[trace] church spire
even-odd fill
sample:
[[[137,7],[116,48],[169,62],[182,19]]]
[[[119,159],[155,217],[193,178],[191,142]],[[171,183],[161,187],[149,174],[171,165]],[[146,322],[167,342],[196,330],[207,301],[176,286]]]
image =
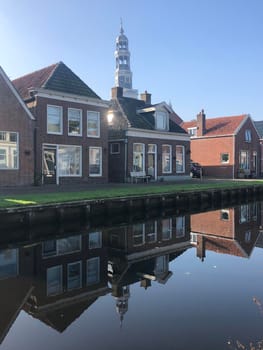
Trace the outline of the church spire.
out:
[[[115,78],[115,86],[117,86],[128,89],[132,89],[132,73],[130,67],[130,54],[128,46],[128,39],[124,34],[123,24],[121,18],[120,33],[116,39],[116,44],[115,57],[116,61]]]

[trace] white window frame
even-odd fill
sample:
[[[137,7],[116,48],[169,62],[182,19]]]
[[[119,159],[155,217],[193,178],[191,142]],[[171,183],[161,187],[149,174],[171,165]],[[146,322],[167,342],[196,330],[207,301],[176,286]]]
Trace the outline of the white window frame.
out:
[[[70,290],[80,289],[82,286],[82,262],[80,261],[75,261],[77,262],[68,263],[67,266],[67,288],[70,292]],[[70,287],[69,284],[70,284],[69,277],[69,270],[70,266],[72,266],[73,265],[78,265],[80,266],[79,271],[79,284],[78,286]]]
[[[81,236],[79,235],[75,235],[71,236],[55,240],[49,240],[55,242],[55,250],[54,248],[53,252],[47,253],[45,253],[44,248],[44,244],[45,242],[42,243],[42,257],[44,258],[48,258],[56,256],[60,256],[72,254],[78,252],[80,252],[82,248],[81,240]],[[60,242],[68,240],[72,238],[78,240],[79,246],[77,249],[64,252],[59,251],[59,246]]]
[[[102,147],[91,146],[90,148],[89,146],[89,176],[92,177],[101,177],[102,175]],[[92,149],[94,149],[99,150],[100,154],[100,159],[99,157],[100,165],[99,163],[100,167],[100,169],[99,167],[100,171],[99,174],[92,174],[90,171],[90,157],[91,159],[90,153]]]
[[[82,109],[74,108],[68,108],[68,135],[71,136],[82,136]],[[69,128],[69,124],[71,119],[69,119],[73,117],[71,116],[70,115],[71,111],[79,111],[79,125],[80,131],[79,133],[71,132],[70,132]]]
[[[171,174],[172,172],[172,146],[167,144],[163,144],[165,145],[162,145],[162,173],[165,174]],[[168,147],[169,149],[169,156],[170,154],[169,163],[169,170],[166,171],[165,168],[164,163],[165,159],[164,158],[166,154],[166,152],[164,155],[164,150],[163,152],[164,147]]]
[[[193,128],[188,128],[188,132],[191,138],[192,137],[196,137],[197,135],[197,128],[195,127],[191,127]]]
[[[245,132],[245,142],[251,143],[252,139],[252,134],[250,129],[246,129]]]
[[[100,231],[93,231],[95,232],[90,232],[88,235],[89,248],[90,250],[94,249],[98,249],[102,247],[102,232]],[[98,241],[96,245],[94,246],[91,245],[91,235],[95,235],[96,233],[98,237]]]
[[[185,236],[185,216],[180,216],[176,217],[176,238],[181,238]]]
[[[58,176],[61,177],[81,177],[82,175],[82,147],[77,145],[57,145],[57,168]],[[69,149],[72,148],[79,149],[79,173],[66,173],[66,174],[61,171],[62,160],[61,159],[62,155],[60,153],[61,149]]]
[[[1,167],[1,164],[0,167],[0,171],[3,170],[18,170],[19,168],[19,134],[18,132],[6,131],[1,130],[0,132],[3,136],[3,140],[0,140],[0,150],[3,151],[4,162],[0,162],[6,166]],[[16,135],[16,141],[11,141],[11,136],[12,134]]]
[[[220,158],[221,164],[228,164],[230,160],[230,154],[227,152],[222,153],[220,154]],[[228,160],[226,161],[223,160],[223,156],[224,156],[227,155],[228,156]]]
[[[145,234],[147,242],[147,243],[151,244],[156,242],[157,240],[157,221],[155,220],[153,221],[152,222],[154,226],[154,228],[153,232],[148,231],[148,224],[150,224],[146,222],[145,225]]]
[[[185,147],[182,145],[176,145],[176,173],[184,173],[185,171]],[[177,167],[177,149],[180,149],[178,148],[182,149],[182,170],[178,170]]]
[[[100,281],[100,257],[92,257],[94,258],[87,259],[86,264],[86,285],[89,286],[96,284],[98,284]],[[89,272],[88,269],[88,264],[92,261],[96,261],[96,265],[97,271],[96,269],[97,275],[97,279],[95,281],[89,282],[88,281],[88,275],[89,277],[88,272]]]
[[[167,131],[169,128],[169,117],[167,112],[162,110],[157,110],[155,113],[155,126],[156,130],[160,130]],[[162,125],[160,125],[160,117],[162,117]]]
[[[132,231],[133,245],[134,247],[141,246],[145,244],[145,224],[143,223],[137,223],[132,226]],[[134,231],[134,230],[136,226],[140,226],[141,229],[137,231]],[[135,240],[139,238],[140,239],[140,243],[135,243]],[[135,234],[136,233],[138,234]]]
[[[250,162],[249,151],[247,150],[240,150],[239,159],[240,168],[245,170],[249,170],[250,168]],[[241,163],[241,157],[242,159],[245,154],[245,161],[246,159],[245,163]],[[243,157],[242,155],[243,152]]]
[[[88,111],[87,112],[87,137],[94,138],[99,138],[100,136],[100,112],[96,111],[92,111],[90,110]],[[89,114],[91,117],[91,113],[92,114],[97,116],[97,134],[95,135],[89,133]]]
[[[172,237],[172,218],[164,218],[166,219],[162,219],[162,241],[166,241],[171,239]],[[168,231],[167,231],[169,235],[168,237],[164,236],[164,222],[168,222]]]
[[[143,143],[133,143],[133,171],[145,171],[145,144]],[[135,153],[136,154],[140,154],[142,158],[142,168],[141,170],[137,170],[136,167],[137,166],[135,161],[136,157]],[[142,151],[140,152],[134,150],[136,145],[138,145],[142,146]]]
[[[62,106],[52,105],[48,104],[47,107],[47,120],[46,118],[47,126],[47,134],[62,135],[63,133],[63,108]],[[59,110],[60,126],[60,131],[58,132],[49,131],[49,125],[48,118],[49,120],[49,115],[48,111],[49,107],[58,109]]]

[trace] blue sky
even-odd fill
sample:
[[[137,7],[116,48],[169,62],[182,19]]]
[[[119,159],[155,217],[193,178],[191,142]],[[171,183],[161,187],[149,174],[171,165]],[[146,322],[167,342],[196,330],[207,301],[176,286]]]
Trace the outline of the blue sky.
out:
[[[110,99],[110,90],[114,83],[115,56],[115,37],[119,34],[120,20],[122,16],[124,31],[128,38],[131,55],[131,67],[133,74],[133,87],[142,92],[146,90],[152,94],[152,101],[156,103],[162,101],[171,102],[174,109],[184,120],[192,120],[203,107],[208,118],[213,117],[249,113],[254,120],[263,120],[263,104],[262,100],[263,84],[263,0],[97,0],[47,0],[40,2],[29,0],[0,0],[0,64],[10,78],[13,79],[56,62],[62,61],[68,66],[100,96],[104,99]]]

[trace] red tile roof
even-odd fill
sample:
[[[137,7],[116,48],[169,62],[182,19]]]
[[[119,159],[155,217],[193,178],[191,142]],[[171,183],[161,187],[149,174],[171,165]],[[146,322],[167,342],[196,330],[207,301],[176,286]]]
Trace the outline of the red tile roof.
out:
[[[29,91],[33,89],[39,89],[39,88],[61,92],[66,93],[99,99],[101,98],[85,83],[68,67],[62,62],[60,62],[29,74],[22,77],[14,80],[13,84],[21,96],[24,100],[31,97]]]
[[[26,75],[18,78],[12,81],[13,84],[23,99],[26,99],[30,97],[29,92],[30,89],[39,88],[41,88],[52,74],[56,67],[57,67],[58,63],[56,63],[44,68]]]
[[[204,135],[205,136],[218,136],[234,134],[243,121],[247,118],[247,114],[242,114],[244,115],[222,117],[212,118],[206,119],[206,131]],[[189,128],[193,128],[197,126],[197,122],[195,119],[194,121],[186,122],[181,123],[181,127],[187,131],[188,131]]]

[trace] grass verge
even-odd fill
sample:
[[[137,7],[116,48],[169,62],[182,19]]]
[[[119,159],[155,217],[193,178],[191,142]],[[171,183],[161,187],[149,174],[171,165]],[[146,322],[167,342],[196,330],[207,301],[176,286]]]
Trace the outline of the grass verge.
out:
[[[115,198],[145,195],[156,194],[176,193],[190,191],[199,191],[213,189],[225,189],[241,187],[248,187],[258,185],[263,185],[263,181],[256,180],[254,181],[225,181],[205,183],[204,182],[192,183],[188,183],[158,184],[142,186],[129,186],[121,185],[117,187],[100,189],[90,189],[86,191],[76,192],[63,192],[41,193],[31,193],[16,195],[10,195],[0,196],[0,207],[5,208],[17,206],[38,205],[42,204],[57,203],[86,200]]]

